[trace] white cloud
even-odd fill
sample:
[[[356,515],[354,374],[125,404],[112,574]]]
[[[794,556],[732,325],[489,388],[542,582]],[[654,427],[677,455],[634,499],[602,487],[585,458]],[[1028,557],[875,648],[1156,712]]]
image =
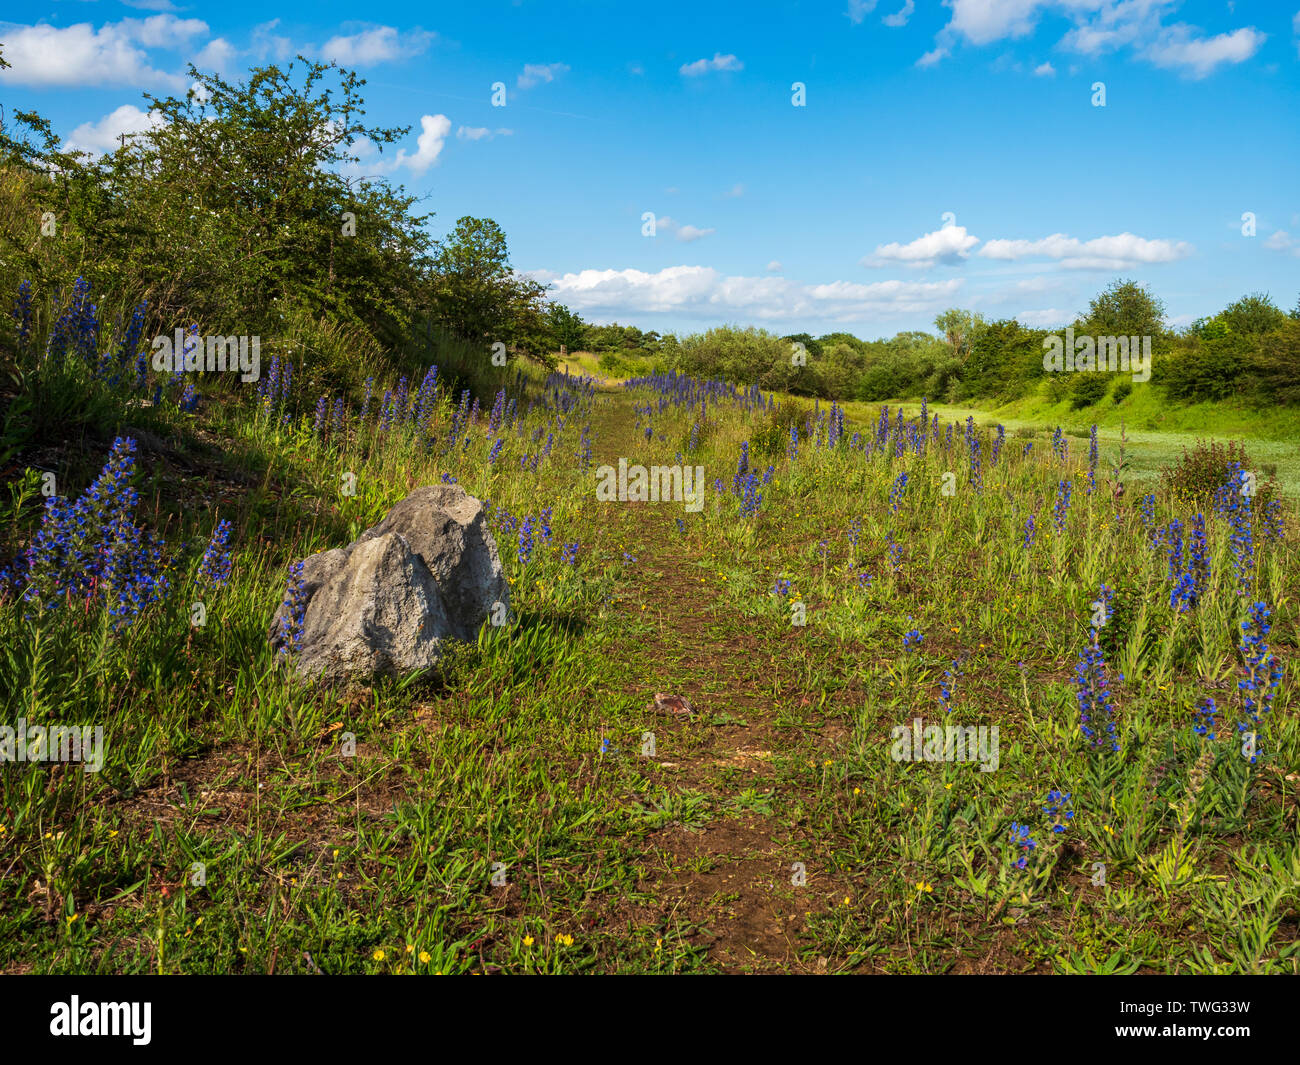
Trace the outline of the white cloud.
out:
[[[1203,79],[1223,64],[1237,64],[1253,57],[1266,39],[1266,35],[1249,26],[1207,38],[1194,38],[1192,28],[1180,24],[1165,31],[1157,42],[1147,49],[1146,56],[1158,67],[1179,69],[1193,79]]]
[[[259,60],[264,60],[269,57],[281,62],[290,58],[295,52],[290,38],[272,33],[281,21],[277,18],[255,26],[252,31],[249,51]]]
[[[681,224],[670,216],[665,215],[655,218],[656,232],[661,231],[674,233],[678,241],[685,242],[692,242],[717,232],[715,228],[703,228],[688,224]]]
[[[840,281],[809,285],[778,277],[724,276],[712,268],[700,266],[674,266],[652,273],[635,270],[588,270],[560,275],[540,270],[531,274],[540,281],[549,282],[556,299],[577,310],[615,314],[671,312],[714,320],[732,314],[761,322],[816,317],[826,320],[851,321],[910,313],[932,313],[950,304],[962,283],[956,280],[939,283],[906,282],[895,280],[864,284]]]
[[[1016,313],[1015,318],[1023,325],[1030,328],[1048,328],[1068,324],[1075,317],[1068,312],[1054,308],[1048,309],[1023,311]]]
[[[414,174],[421,174],[437,162],[451,129],[451,121],[446,115],[440,114],[421,116],[421,132],[417,138],[417,150],[413,155],[404,148],[399,149],[396,155],[385,161],[380,154],[377,146],[366,137],[357,137],[349,146],[349,151],[361,162],[344,164],[339,171],[346,177],[379,176],[390,174],[403,166]]]
[[[679,70],[680,75],[691,77],[700,76],[713,71],[739,71],[743,69],[743,63],[733,54],[724,55],[716,52],[712,59],[700,59],[690,63],[682,65]]]
[[[160,14],[141,20],[128,18],[96,28],[88,22],[61,28],[46,24],[9,26],[4,33],[4,54],[11,67],[0,72],[0,83],[19,84],[33,87],[115,85],[184,87],[184,78],[152,67],[146,48],[187,48],[194,38],[208,34],[208,25],[199,19],[179,19],[171,14]]]
[[[126,6],[141,10],[146,10],[160,12],[175,12],[179,10],[171,0],[122,0],[122,3]]]
[[[767,264],[766,269],[769,272],[781,272],[783,268],[781,262],[777,260],[772,260]]]
[[[716,232],[716,228],[701,228],[688,224],[678,228],[676,232],[676,239],[683,242],[692,242],[706,236],[711,235]]]
[[[896,13],[882,17],[882,23],[887,26],[894,28],[906,26],[908,21],[915,9],[914,0],[905,0],[904,6]]]
[[[64,146],[68,151],[83,151],[93,156],[109,153],[121,146],[120,136],[143,132],[162,125],[164,121],[157,112],[145,112],[131,104],[123,104],[96,122],[87,122],[77,126],[67,139]]]
[[[1054,76],[1056,72],[1055,69],[1050,62],[1044,62],[1035,68],[1033,72],[1035,76]]]
[[[973,44],[981,45],[1009,37],[1023,37],[1032,31],[1038,10],[1045,5],[1044,0],[944,0],[953,12],[946,31],[964,37]]]
[[[923,54],[916,62],[916,66],[922,68],[927,68],[936,64],[946,57],[950,54],[948,48],[940,46],[932,50]]]
[[[224,38],[217,37],[208,42],[192,60],[195,66],[201,70],[207,70],[214,71],[224,76],[231,72],[233,62],[240,52]]]
[[[519,89],[528,89],[540,84],[549,83],[561,74],[566,73],[571,69],[568,65],[561,63],[552,63],[548,64],[525,64],[523,71],[517,78],[516,84]]]
[[[469,127],[461,125],[456,132],[457,139],[475,141],[486,139],[490,140],[497,136],[509,136],[513,134],[513,130],[506,128],[499,128],[495,130],[484,127]]]
[[[740,183],[736,183],[728,190],[724,194],[724,198],[738,198],[743,196],[746,190],[744,184]]]
[[[905,244],[893,243],[878,245],[874,253],[862,259],[861,264],[865,266],[878,267],[900,264],[918,268],[927,269],[941,262],[948,265],[959,264],[968,257],[970,249],[979,242],[979,238],[969,234],[963,226],[949,225]]]
[[[405,34],[390,26],[376,26],[351,35],[341,35],[330,38],[321,48],[319,54],[322,59],[335,61],[346,67],[364,66],[411,57],[425,51],[436,35],[429,32],[417,29]]]
[[[409,157],[404,149],[399,150],[396,162],[398,166],[404,165],[414,173],[421,174],[437,161],[451,128],[451,122],[446,115],[422,115],[421,120],[422,131],[417,140],[417,152]]]
[[[952,12],[950,20],[936,35],[936,48],[917,65],[928,66],[945,56],[958,39],[977,46],[1028,36],[1036,29],[1041,16],[1049,14],[1066,18],[1074,24],[1059,41],[1059,48],[1092,57],[1130,46],[1134,54],[1159,67],[1181,70],[1195,78],[1203,78],[1224,64],[1244,62],[1256,53],[1267,36],[1250,26],[1206,38],[1200,30],[1183,23],[1164,26],[1163,19],[1180,6],[1178,0],[944,0]]]
[[[877,0],[849,0],[846,15],[854,24],[861,24],[865,19],[876,7]]]
[[[1277,230],[1264,242],[1264,246],[1272,250],[1290,253],[1300,257],[1300,242],[1290,236],[1289,232],[1282,230]]]
[[[1058,233],[1039,240],[1013,240],[997,239],[987,241],[979,251],[978,256],[995,260],[1012,261],[1028,258],[1045,258],[1057,260],[1063,267],[1081,269],[1117,270],[1143,265],[1172,262],[1190,256],[1195,250],[1190,243],[1158,239],[1150,240],[1126,233],[1083,241]]]

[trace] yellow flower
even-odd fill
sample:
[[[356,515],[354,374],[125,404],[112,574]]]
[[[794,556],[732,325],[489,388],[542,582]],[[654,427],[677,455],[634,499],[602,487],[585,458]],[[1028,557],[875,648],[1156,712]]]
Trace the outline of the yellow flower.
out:
[[[415,948],[412,944],[407,944],[406,948],[406,952],[408,955],[413,953]]]
[[[382,961],[385,956],[385,952],[381,949],[376,949],[372,955],[373,960],[378,961]]]
[[[530,935],[526,935],[523,940],[523,944],[525,947],[529,947],[534,943],[534,938]]]
[[[419,955],[419,962],[427,964],[431,959],[431,955],[426,951],[421,951]]]
[[[77,920],[79,915],[75,913],[67,917],[67,922],[69,926]]]
[[[916,888],[918,892],[928,893],[932,893],[933,889],[933,885],[922,880],[917,883]]]
[[[853,789],[853,794],[857,795],[861,794],[861,790],[858,786]]]

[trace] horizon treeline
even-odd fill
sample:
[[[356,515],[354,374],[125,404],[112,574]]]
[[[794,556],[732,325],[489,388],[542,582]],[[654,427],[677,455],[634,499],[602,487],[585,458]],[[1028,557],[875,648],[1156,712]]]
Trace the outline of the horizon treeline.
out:
[[[683,337],[619,325],[585,325],[580,348],[599,355],[601,369],[618,372],[638,369],[635,363],[810,397],[871,402],[926,396],[936,401],[1015,400],[1043,387],[1054,404],[1068,398],[1074,410],[1092,406],[1108,395],[1118,403],[1135,387],[1132,372],[1094,369],[1052,373],[1044,367],[1045,342],[1066,330],[1027,327],[1015,319],[988,320],[976,312],[952,307],[935,317],[935,332],[907,331],[886,339],[864,340],[844,330],[815,337],[807,333],[779,335],[760,328],[725,325]],[[1117,278],[1069,326],[1077,336],[1151,338],[1150,381],[1175,403],[1236,399],[1257,406],[1300,403],[1300,301],[1287,313],[1263,292],[1245,295],[1212,316],[1199,319],[1182,329],[1169,328],[1163,302],[1145,285]]]

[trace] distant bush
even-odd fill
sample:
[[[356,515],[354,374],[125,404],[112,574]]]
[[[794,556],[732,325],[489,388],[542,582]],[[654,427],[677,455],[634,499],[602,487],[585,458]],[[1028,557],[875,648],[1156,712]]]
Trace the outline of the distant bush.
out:
[[[1110,381],[1109,374],[1087,372],[1076,374],[1071,391],[1071,409],[1080,410],[1093,405],[1103,398],[1107,393]]]
[[[1244,472],[1257,472],[1241,441],[1223,443],[1198,440],[1193,448],[1184,447],[1182,456],[1178,461],[1161,472],[1161,484],[1175,495],[1197,506],[1204,507],[1211,504],[1217,491],[1228,481],[1230,464],[1236,462]],[[1278,495],[1278,486],[1272,479],[1267,480],[1257,475],[1254,500],[1257,507],[1262,507]]]
[[[1133,386],[1131,380],[1122,379],[1116,385],[1111,394],[1115,404],[1119,404],[1133,392]]]

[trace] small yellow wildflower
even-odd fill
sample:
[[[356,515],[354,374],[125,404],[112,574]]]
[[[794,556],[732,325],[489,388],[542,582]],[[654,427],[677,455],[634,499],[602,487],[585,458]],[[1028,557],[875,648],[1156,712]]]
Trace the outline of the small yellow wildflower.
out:
[[[530,948],[534,941],[534,937],[530,935],[526,935],[523,940],[523,945]]]
[[[431,955],[426,951],[421,951],[419,955],[419,961],[426,964],[431,961]]]
[[[372,955],[373,960],[378,961],[382,961],[385,956],[385,952],[381,949],[376,949]]]

